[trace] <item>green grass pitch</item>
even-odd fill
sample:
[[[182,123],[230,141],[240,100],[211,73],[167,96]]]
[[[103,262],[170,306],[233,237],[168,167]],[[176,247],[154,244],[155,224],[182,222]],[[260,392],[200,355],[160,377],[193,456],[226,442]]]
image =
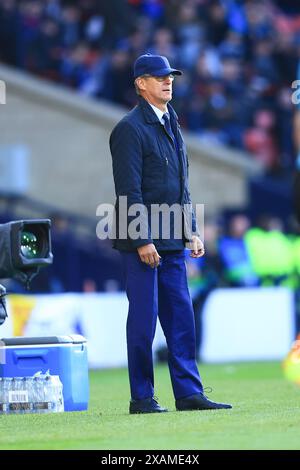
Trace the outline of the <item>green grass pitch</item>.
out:
[[[128,415],[129,386],[126,369],[90,371],[90,403],[88,412],[81,412],[39,415],[0,415],[0,449],[84,449],[127,450],[150,449],[154,450],[225,449],[300,449],[300,388],[284,379],[280,363],[271,362],[214,365],[200,364],[200,370],[205,386],[212,386],[213,392],[208,396],[214,400],[232,403],[233,410],[180,412],[176,412],[167,366],[163,365],[157,366],[155,371],[156,391],[160,403],[169,408],[169,413],[145,415]]]

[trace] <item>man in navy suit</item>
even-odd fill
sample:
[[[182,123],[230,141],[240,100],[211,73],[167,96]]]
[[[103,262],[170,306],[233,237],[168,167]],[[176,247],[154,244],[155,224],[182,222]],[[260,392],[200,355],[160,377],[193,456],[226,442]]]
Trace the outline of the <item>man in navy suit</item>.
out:
[[[191,201],[188,186],[188,160],[176,113],[169,103],[172,97],[172,84],[176,75],[181,75],[181,71],[171,68],[167,59],[162,56],[146,54],[139,57],[134,64],[134,80],[139,102],[116,126],[111,133],[110,140],[116,196],[116,218],[114,247],[120,251],[125,269],[127,295],[129,302],[127,325],[127,341],[128,363],[131,397],[129,409],[130,414],[166,412],[165,408],[161,407],[154,396],[154,383],[152,347],[158,315],[167,342],[169,358],[168,363],[177,410],[194,410],[231,408],[231,405],[212,402],[205,395],[195,359],[195,331],[193,310],[188,290],[185,263],[185,243],[189,243],[192,257],[201,257],[204,253],[203,243],[197,235],[195,217],[190,208]],[[176,208],[174,216],[170,215],[167,237],[164,232],[162,218],[171,206]],[[139,208],[138,224],[134,219],[133,209]],[[152,209],[157,217],[155,226],[151,214]],[[158,209],[163,204],[164,209],[160,215]],[[127,213],[123,202],[126,196]],[[134,233],[133,227],[141,230]]]

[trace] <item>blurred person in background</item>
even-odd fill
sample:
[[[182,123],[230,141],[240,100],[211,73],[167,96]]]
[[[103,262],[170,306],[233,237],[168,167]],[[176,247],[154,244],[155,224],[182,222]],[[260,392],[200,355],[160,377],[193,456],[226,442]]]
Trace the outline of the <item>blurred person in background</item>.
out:
[[[272,110],[264,109],[260,109],[255,112],[253,126],[246,131],[244,137],[244,143],[246,148],[255,155],[255,157],[263,164],[266,169],[271,170],[277,167],[279,163],[278,160],[279,156],[274,133],[275,131],[275,114]]]
[[[259,285],[259,279],[254,270],[248,248],[245,239],[245,235],[250,226],[250,220],[245,214],[238,214],[233,216],[229,222],[228,233],[227,235],[220,238],[218,248],[224,271],[224,277],[226,284],[232,287],[251,287]]]
[[[262,214],[258,219],[255,226],[250,228],[245,235],[245,240],[251,262],[255,273],[259,278],[261,286],[285,286],[292,287],[293,283],[294,267],[294,261],[291,240],[284,232],[284,228],[281,220],[277,217],[267,214]]]
[[[127,338],[128,364],[131,395],[129,410],[130,414],[167,412],[154,397],[154,381],[152,347],[158,314],[167,342],[169,353],[169,368],[177,410],[230,409],[231,405],[212,402],[205,396],[195,357],[195,334],[194,315],[187,284],[184,247],[186,241],[190,242],[191,256],[197,258],[203,256],[205,250],[199,236],[193,235],[188,241],[185,234],[178,238],[174,232],[174,219],[171,224],[169,237],[163,237],[161,231],[161,223],[158,229],[159,236],[153,241],[147,213],[142,211],[139,225],[146,228],[146,234],[139,233],[137,238],[130,237],[129,226],[132,220],[120,210],[120,196],[127,196],[127,204],[129,208],[136,204],[149,209],[153,208],[153,204],[178,205],[182,217],[182,205],[191,203],[187,180],[188,164],[182,136],[178,125],[176,113],[169,103],[172,98],[172,86],[174,77],[183,73],[171,67],[166,57],[158,55],[146,54],[141,56],[135,61],[134,68],[135,87],[139,98],[138,105],[123,118],[112,131],[110,140],[116,196],[116,220],[125,218],[127,236],[124,240],[118,232],[120,227],[117,222],[114,247],[120,251],[124,265],[127,295],[129,302],[129,309],[127,321]],[[196,233],[196,222],[193,217],[191,231]]]

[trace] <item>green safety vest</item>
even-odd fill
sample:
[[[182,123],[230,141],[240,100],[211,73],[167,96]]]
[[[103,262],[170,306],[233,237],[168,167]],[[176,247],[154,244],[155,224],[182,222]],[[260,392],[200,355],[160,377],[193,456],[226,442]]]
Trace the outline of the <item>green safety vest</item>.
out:
[[[288,236],[278,231],[273,231],[267,232],[258,228],[252,228],[245,234],[245,239],[249,252],[250,259],[253,265],[253,269],[260,278],[275,277],[287,276],[287,280],[283,281],[282,285],[289,285],[292,287],[290,279],[293,274],[295,265],[294,260],[294,248],[292,243]]]

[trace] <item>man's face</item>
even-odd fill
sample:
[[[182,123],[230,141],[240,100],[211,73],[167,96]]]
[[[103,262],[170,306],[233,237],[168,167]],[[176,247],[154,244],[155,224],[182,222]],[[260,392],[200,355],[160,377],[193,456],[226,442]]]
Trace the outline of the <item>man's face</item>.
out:
[[[146,76],[139,77],[137,80],[138,81],[138,85],[142,93],[144,98],[152,104],[160,108],[160,106],[165,106],[172,98],[172,87],[174,76],[170,74],[162,77]]]

